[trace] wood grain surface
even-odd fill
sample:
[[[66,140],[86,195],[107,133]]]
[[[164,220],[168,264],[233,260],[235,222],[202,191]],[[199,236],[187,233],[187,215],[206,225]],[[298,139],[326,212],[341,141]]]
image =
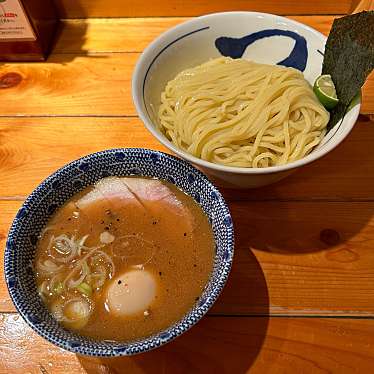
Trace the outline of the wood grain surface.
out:
[[[160,17],[158,18],[133,18],[105,19],[98,18],[94,19],[67,19],[61,21],[61,31],[53,50],[53,54],[82,54],[99,52],[142,52],[144,48],[158,36],[170,28],[192,19],[188,17]],[[337,16],[330,15],[326,16],[317,16],[286,16],[289,18],[307,25],[313,27],[327,36],[331,27],[333,21]]]
[[[4,64],[0,66],[0,86],[2,109],[0,116],[132,116],[136,115],[131,96],[131,77],[136,62],[140,54],[133,49],[142,50],[146,43],[139,43],[140,47],[133,47],[137,44],[136,34],[141,35],[142,39],[151,40],[160,33],[160,20],[147,19],[143,21],[143,32],[137,32],[136,28],[140,29],[142,20],[137,25],[133,22],[133,31],[126,36],[127,26],[117,28],[116,22],[111,26],[107,23],[89,23],[86,29],[93,28],[90,32],[83,32],[78,36],[79,27],[85,27],[85,20],[78,27],[76,22],[67,22],[61,33],[61,41],[67,35],[64,44],[57,45],[57,50],[65,53],[53,53],[47,63],[16,63]],[[372,74],[363,88],[363,101],[361,113],[374,113],[374,74]],[[324,18],[318,17],[299,17],[299,21],[305,21],[310,25],[326,33],[333,17]],[[7,84],[6,76],[10,73],[16,75],[20,80],[12,80],[17,84]],[[81,40],[81,52],[79,52],[79,42],[69,44],[70,39]],[[110,48],[104,46],[103,40],[115,40],[109,42]],[[122,39],[128,41],[120,47]],[[100,34],[100,39],[94,36]],[[169,27],[166,23],[162,27]]]
[[[352,0],[351,8],[350,12],[352,13],[356,13],[367,10],[373,10],[374,8],[374,1],[372,0]]]
[[[251,0],[223,0],[214,2],[207,0],[190,1],[174,0],[145,1],[127,0],[55,0],[60,15],[64,18],[112,17],[146,17],[169,16],[195,16],[209,13],[225,11],[256,11],[273,13],[278,14],[342,14],[347,13],[353,8],[355,3],[351,0],[319,0],[309,1],[287,0],[278,1],[276,0],[265,0],[261,1]]]
[[[138,118],[49,118],[0,118],[0,199],[24,199],[41,181],[58,168],[70,161],[90,153],[108,148],[123,147],[143,147],[167,151],[146,129]],[[296,171],[293,175],[274,185],[250,191],[230,190],[223,190],[225,197],[231,200],[289,200],[374,201],[374,175],[370,171],[374,170],[374,154],[370,150],[374,141],[374,121],[370,121],[369,117],[361,116],[352,132],[344,142],[325,157]],[[22,183],[14,182],[22,179]]]
[[[371,373],[374,363],[374,351],[373,346],[374,324],[369,320],[268,318],[264,317],[249,318],[233,317],[206,317],[192,329],[166,346],[144,354],[131,357],[111,359],[85,357],[72,354],[55,347],[36,335],[17,314],[0,314],[0,372],[19,374],[68,374],[87,373],[91,374],[128,373],[140,374],[219,373],[226,374],[303,373],[323,374],[328,373]]]

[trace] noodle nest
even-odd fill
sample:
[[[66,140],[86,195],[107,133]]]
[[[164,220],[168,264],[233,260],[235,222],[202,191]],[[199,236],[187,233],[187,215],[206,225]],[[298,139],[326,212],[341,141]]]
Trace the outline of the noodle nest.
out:
[[[281,165],[303,158],[320,143],[326,132],[329,114],[319,102],[302,73],[295,69],[280,66],[260,64],[242,59],[233,59],[226,57],[221,57],[183,71],[167,84],[165,90],[161,95],[161,103],[158,111],[159,127],[169,140],[179,148],[201,159],[228,166],[257,168]]]

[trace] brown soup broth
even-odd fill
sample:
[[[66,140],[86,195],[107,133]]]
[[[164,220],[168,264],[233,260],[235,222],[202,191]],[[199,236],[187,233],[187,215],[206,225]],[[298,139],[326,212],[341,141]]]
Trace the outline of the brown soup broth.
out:
[[[214,256],[214,240],[212,230],[205,214],[195,201],[172,184],[144,178],[123,178],[109,177],[102,188],[90,186],[71,198],[50,219],[37,244],[35,264],[38,289],[47,307],[66,328],[75,330],[81,335],[101,340],[128,341],[145,337],[163,330],[182,318],[198,300],[212,272]],[[134,269],[151,273],[156,282],[156,294],[151,305],[146,310],[127,316],[113,314],[106,303],[108,286],[119,275]],[[86,301],[91,313],[81,320],[69,312],[68,302],[75,299]],[[119,185],[126,179],[126,188],[132,194],[128,199],[110,185]],[[72,259],[72,252],[67,251],[70,245],[78,251]],[[128,189],[128,181],[137,185]],[[152,183],[147,190],[142,189]]]

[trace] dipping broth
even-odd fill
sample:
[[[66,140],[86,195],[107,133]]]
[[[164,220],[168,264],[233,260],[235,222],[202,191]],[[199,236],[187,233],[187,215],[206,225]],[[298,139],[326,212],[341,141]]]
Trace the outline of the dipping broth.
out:
[[[103,179],[74,196],[54,214],[41,234],[37,246],[35,265],[39,294],[54,317],[68,329],[73,329],[81,335],[100,340],[129,341],[145,337],[163,330],[182,318],[198,300],[212,272],[214,255],[214,240],[212,231],[206,216],[198,204],[190,197],[171,184],[160,180],[130,177],[126,178],[110,177]]]

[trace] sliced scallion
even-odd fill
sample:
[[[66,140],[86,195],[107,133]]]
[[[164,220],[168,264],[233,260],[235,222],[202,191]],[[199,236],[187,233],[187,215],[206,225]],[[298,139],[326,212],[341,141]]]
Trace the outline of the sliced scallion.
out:
[[[83,282],[77,286],[76,289],[80,291],[82,293],[89,297],[92,295],[92,287],[88,284],[85,282]]]
[[[57,294],[61,294],[63,291],[64,287],[62,282],[58,282],[55,286],[53,290],[54,293]]]

